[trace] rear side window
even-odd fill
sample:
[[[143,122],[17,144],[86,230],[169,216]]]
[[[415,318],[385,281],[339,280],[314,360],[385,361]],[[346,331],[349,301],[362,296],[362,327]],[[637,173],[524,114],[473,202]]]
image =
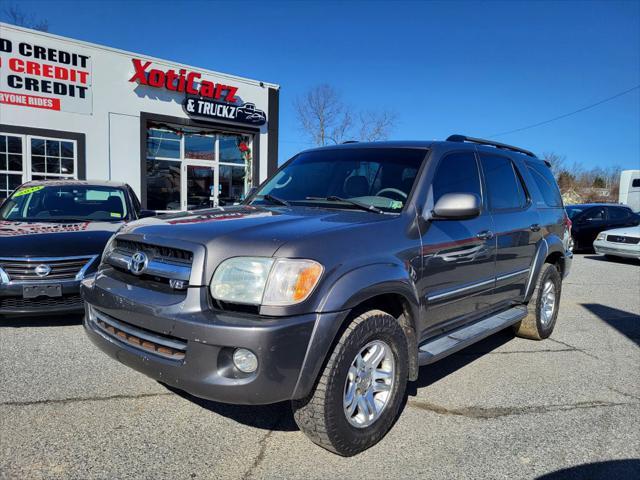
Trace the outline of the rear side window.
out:
[[[550,207],[562,207],[562,200],[561,195],[554,177],[550,169],[540,162],[526,162],[528,169],[543,197],[545,204]]]
[[[632,180],[632,188],[635,188],[640,187],[640,178],[636,178]]]
[[[435,174],[433,182],[433,200],[434,204],[444,195],[450,193],[474,193],[481,199],[480,180],[477,163],[473,152],[459,152],[447,155],[440,161]]]
[[[498,210],[517,209],[525,207],[527,203],[527,197],[521,180],[512,161],[508,158],[496,155],[485,154],[481,154],[480,157],[487,187],[487,196],[489,200],[489,204],[492,210]]]
[[[625,208],[617,207],[608,207],[608,211],[609,219],[612,220],[621,220],[625,219],[630,216],[632,212],[629,210]]]

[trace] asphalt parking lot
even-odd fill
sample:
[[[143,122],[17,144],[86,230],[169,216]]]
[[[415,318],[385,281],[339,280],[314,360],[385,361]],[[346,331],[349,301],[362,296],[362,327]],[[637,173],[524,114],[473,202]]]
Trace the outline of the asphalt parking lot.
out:
[[[552,338],[542,343],[518,339],[505,331],[421,371],[420,380],[410,385],[407,403],[397,423],[381,443],[354,458],[340,458],[313,445],[296,427],[287,405],[244,407],[216,404],[176,393],[112,360],[94,348],[84,336],[79,318],[3,319],[0,334],[0,479],[76,478],[81,479],[150,478],[305,478],[640,478],[640,262],[610,262],[594,255],[577,255],[571,276],[565,281],[559,320]]]

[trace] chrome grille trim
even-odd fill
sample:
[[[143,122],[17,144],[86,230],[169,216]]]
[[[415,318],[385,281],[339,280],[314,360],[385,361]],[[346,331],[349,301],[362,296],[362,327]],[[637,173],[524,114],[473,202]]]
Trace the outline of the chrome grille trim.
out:
[[[79,281],[83,279],[87,271],[99,255],[91,256],[55,257],[0,257],[0,284],[18,284],[38,282],[39,283],[56,283],[72,281]],[[35,268],[43,264],[48,265],[51,269],[50,273],[45,276],[38,276],[35,272]]]
[[[154,258],[149,260],[146,268],[143,274],[170,279],[189,281],[191,273],[191,268],[184,266],[166,263]],[[130,255],[121,253],[116,250],[107,255],[106,262],[115,267],[128,272],[131,264],[133,254]]]
[[[114,250],[126,255],[132,255],[138,251],[143,252],[151,259],[154,259],[158,262],[191,266],[193,261],[193,253],[186,250],[158,245],[149,244],[141,242],[129,240],[125,240],[116,238],[114,246]]]

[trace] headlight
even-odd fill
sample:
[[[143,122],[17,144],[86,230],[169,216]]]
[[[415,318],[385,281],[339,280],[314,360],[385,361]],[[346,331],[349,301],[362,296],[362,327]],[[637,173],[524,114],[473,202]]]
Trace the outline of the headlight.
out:
[[[236,257],[224,261],[216,270],[211,281],[210,290],[211,294],[216,300],[234,303],[261,305],[290,305],[304,301],[311,293],[317,284],[323,270],[320,264],[312,260],[290,259],[277,259],[262,257]]]
[[[113,234],[108,241],[103,251],[103,253],[101,259],[101,263],[104,263],[107,257],[115,248],[115,240],[116,234]]]
[[[596,240],[605,240],[606,236],[605,232],[602,232],[598,234]]]

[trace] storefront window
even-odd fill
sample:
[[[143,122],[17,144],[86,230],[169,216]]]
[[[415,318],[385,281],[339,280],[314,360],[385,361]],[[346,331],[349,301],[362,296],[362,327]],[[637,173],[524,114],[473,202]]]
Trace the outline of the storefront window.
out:
[[[31,138],[31,171],[38,174],[45,173],[48,178],[72,178],[75,172],[74,161],[74,155],[75,151],[73,142],[36,138]],[[42,177],[42,175],[35,175],[34,179]]]
[[[220,165],[219,174],[219,194],[218,198],[220,206],[231,205],[244,199],[246,188],[246,171],[244,167],[235,167],[227,165]]]
[[[185,158],[207,160],[215,160],[215,135],[201,135],[193,133],[185,133],[184,139],[185,139]]]
[[[181,186],[180,163],[174,161],[147,159],[147,208],[155,210],[181,210],[181,197],[180,199]]]
[[[23,169],[22,154],[22,142],[21,137],[10,136],[6,135],[0,135],[0,201],[9,196],[10,193],[22,183],[22,173]]]
[[[76,142],[70,140],[46,138],[29,135],[20,135],[0,134],[0,199],[4,199],[16,188],[25,181],[36,180],[70,178],[76,178]]]
[[[251,186],[252,170],[252,137],[247,135],[229,134],[213,131],[206,131],[154,123],[148,131],[147,148],[147,208],[163,211],[168,210],[206,208],[217,204],[223,206],[238,203],[244,199],[248,190]]]

